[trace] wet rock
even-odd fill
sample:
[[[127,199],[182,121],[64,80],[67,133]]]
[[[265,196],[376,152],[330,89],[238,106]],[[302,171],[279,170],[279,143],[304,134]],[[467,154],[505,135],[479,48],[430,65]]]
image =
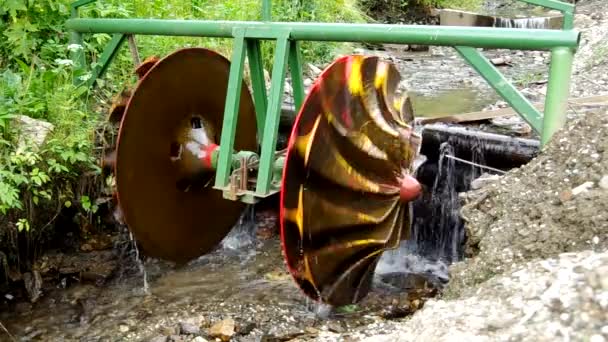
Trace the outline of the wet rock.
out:
[[[327,324],[327,327],[330,332],[341,333],[345,331],[346,330],[345,328],[340,321],[332,321]]]
[[[429,46],[427,45],[418,45],[413,44],[409,45],[409,50],[412,51],[421,52],[425,51],[429,51]]]
[[[470,186],[472,190],[477,190],[487,186],[488,185],[494,183],[500,179],[500,175],[486,174],[482,174],[481,176],[471,182]]]
[[[180,322],[179,325],[180,333],[184,335],[196,335],[200,334],[200,328],[196,325],[191,323],[185,322]]]
[[[219,338],[225,342],[230,340],[235,333],[235,328],[236,324],[234,320],[230,318],[227,318],[212,325],[208,330],[208,336],[215,338]]]

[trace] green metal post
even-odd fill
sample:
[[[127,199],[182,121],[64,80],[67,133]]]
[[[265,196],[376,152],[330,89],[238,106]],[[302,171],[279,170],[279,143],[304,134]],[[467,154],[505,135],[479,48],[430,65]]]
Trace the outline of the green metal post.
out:
[[[73,30],[70,34],[70,44],[75,44],[79,46],[79,48],[71,51],[70,55],[72,62],[73,60],[74,67],[73,84],[81,84],[80,78],[84,73],[86,69],[86,59],[84,53],[84,45],[82,35],[81,33]],[[78,7],[72,5],[71,10],[71,18],[75,20],[78,16]]]
[[[565,11],[572,11],[575,6],[572,4],[563,1],[553,0],[520,0],[522,1],[531,4],[553,9],[564,12]]]
[[[258,140],[259,142],[263,141],[263,133],[267,107],[267,96],[266,89],[260,45],[260,41],[256,39],[246,39],[247,49],[247,53],[249,64],[254,103],[256,112],[256,117],[258,133]]]
[[[95,81],[105,73],[121,47],[127,38],[127,36],[123,34],[114,34],[110,42],[106,46],[99,60],[99,66],[93,68],[91,78],[87,82],[89,87],[93,85]]]
[[[262,196],[266,195],[271,189],[273,165],[275,155],[276,145],[280,115],[288,57],[290,49],[289,37],[289,33],[286,31],[282,37],[277,38],[277,43],[272,71],[271,90],[268,111],[266,116],[260,160],[257,178],[256,194]]]
[[[292,40],[290,41],[289,58],[289,66],[291,77],[293,93],[294,101],[295,105],[296,113],[298,113],[304,101],[305,92],[303,78],[301,55],[299,47],[299,42]]]
[[[554,133],[560,130],[564,125],[566,121],[566,114],[570,88],[570,84],[574,51],[568,48],[556,48],[552,50],[549,76],[543,121],[543,126],[541,140],[541,146],[545,146],[550,140]]]
[[[574,19],[575,5],[561,1],[553,0],[520,0],[528,3],[560,11],[563,15],[563,26],[562,26],[564,30],[570,30],[574,28]]]
[[[542,128],[542,117],[540,112],[512,85],[489,60],[476,49],[471,47],[456,46],[455,48],[464,59],[495,89],[497,93],[501,95],[520,115],[536,132],[540,133]]]
[[[272,21],[271,20],[271,10],[272,12],[271,5],[271,0],[262,0],[262,20],[266,22]]]
[[[245,52],[245,46],[244,31],[236,29],[234,33],[234,46],[232,55],[224,114],[224,118],[223,123],[220,141],[220,150],[215,182],[215,188],[223,188],[228,187],[231,169],[231,161],[236,131],[237,125],[243,79],[243,75]]]

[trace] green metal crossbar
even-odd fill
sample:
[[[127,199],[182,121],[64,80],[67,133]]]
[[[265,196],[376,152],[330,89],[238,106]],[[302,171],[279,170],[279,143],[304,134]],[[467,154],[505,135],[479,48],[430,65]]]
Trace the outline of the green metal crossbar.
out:
[[[561,11],[564,17],[562,30],[550,30],[409,25],[276,22],[271,21],[271,0],[262,0],[261,22],[228,21],[141,19],[94,19],[78,18],[78,8],[96,0],[80,0],[72,4],[72,18],[66,22],[66,28],[72,31],[72,43],[82,44],[82,33],[106,33],[115,35],[102,54],[100,66],[93,70],[89,85],[93,85],[97,77],[101,77],[127,36],[135,34],[232,38],[234,42],[219,153],[216,164],[215,188],[223,191],[226,198],[233,165],[234,155],[233,147],[238,124],[237,119],[244,67],[245,55],[248,57],[258,130],[258,140],[261,145],[256,189],[241,196],[240,200],[251,203],[278,191],[282,159],[275,156],[280,111],[286,73],[289,66],[293,86],[296,111],[301,107],[305,95],[299,41],[322,41],[384,43],[451,46],[494,88],[540,136],[543,147],[565,122],[573,58],[580,41],[580,33],[572,29],[575,5],[556,0],[520,0],[528,3]],[[538,111],[477,48],[532,50],[545,50],[551,52],[550,72],[544,114]],[[266,94],[260,44],[261,40],[275,41],[276,46],[272,72],[270,94]],[[76,68],[85,68],[84,56],[81,51],[72,54]]]

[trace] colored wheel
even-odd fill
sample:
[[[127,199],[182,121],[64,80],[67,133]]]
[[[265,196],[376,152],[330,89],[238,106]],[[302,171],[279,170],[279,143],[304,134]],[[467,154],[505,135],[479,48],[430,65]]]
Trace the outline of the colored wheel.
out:
[[[412,129],[412,109],[409,100],[398,100],[395,93],[401,77],[393,65],[376,57],[348,56],[337,60],[323,72],[313,86],[296,119],[289,142],[282,182],[281,201],[281,236],[285,259],[292,276],[306,295],[316,300],[338,306],[358,302],[368,293],[376,265],[383,251],[397,247],[400,241],[408,237],[411,214],[409,202],[417,197],[422,189],[413,176],[413,163],[419,151],[420,137]]]

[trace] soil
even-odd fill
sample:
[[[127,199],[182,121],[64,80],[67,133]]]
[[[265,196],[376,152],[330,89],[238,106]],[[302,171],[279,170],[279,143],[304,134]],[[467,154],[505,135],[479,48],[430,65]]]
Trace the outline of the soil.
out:
[[[509,173],[497,181],[484,188],[463,195],[465,204],[462,210],[462,217],[466,220],[468,254],[471,258],[462,263],[454,265],[451,270],[452,279],[445,293],[448,297],[454,297],[499,273],[506,271],[513,265],[530,259],[551,257],[563,252],[586,250],[602,251],[608,247],[608,191],[603,183],[608,179],[608,112],[604,110],[585,114],[571,121],[564,130],[556,134],[548,146],[530,163]],[[587,188],[579,192],[582,186]]]

